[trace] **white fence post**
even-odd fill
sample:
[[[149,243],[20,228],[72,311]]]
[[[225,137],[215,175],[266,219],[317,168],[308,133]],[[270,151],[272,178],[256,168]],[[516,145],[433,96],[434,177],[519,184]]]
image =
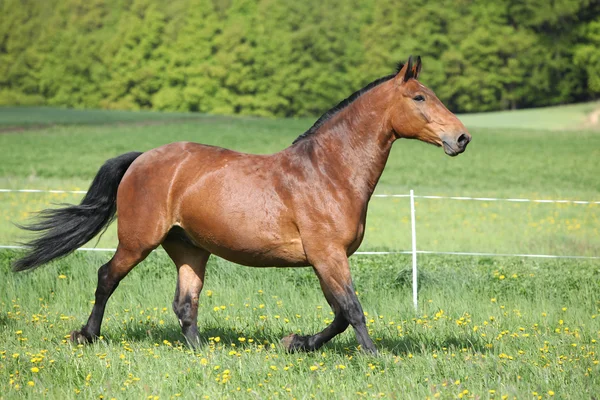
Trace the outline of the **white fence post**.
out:
[[[411,188],[410,193],[411,216],[412,240],[412,278],[413,300],[413,304],[416,312],[418,312],[417,283],[417,259],[416,236],[415,208],[414,201],[414,192]]]

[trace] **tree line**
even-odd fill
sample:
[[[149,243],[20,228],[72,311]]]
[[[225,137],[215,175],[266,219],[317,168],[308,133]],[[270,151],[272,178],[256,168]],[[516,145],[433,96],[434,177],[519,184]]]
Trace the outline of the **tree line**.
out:
[[[600,0],[427,0],[304,0],[300,1],[264,0],[46,0],[0,0],[0,105],[41,105],[117,109],[146,109],[285,117],[318,115],[369,82],[394,71],[395,64],[413,54],[423,57],[422,79],[455,113],[522,108],[585,101],[600,97]]]

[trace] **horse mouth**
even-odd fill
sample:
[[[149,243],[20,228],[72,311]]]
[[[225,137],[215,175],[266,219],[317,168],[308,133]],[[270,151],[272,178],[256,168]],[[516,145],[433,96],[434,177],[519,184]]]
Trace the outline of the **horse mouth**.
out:
[[[466,145],[462,148],[456,145],[452,146],[448,142],[444,141],[443,140],[442,145],[445,153],[450,156],[454,157],[462,153],[466,150]]]

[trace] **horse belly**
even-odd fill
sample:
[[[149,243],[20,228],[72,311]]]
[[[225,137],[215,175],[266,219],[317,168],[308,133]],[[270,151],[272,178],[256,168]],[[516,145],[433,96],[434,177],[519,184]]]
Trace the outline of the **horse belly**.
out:
[[[242,265],[258,267],[269,267],[273,266],[282,267],[308,265],[300,237],[283,237],[277,232],[270,232],[256,228],[252,229],[247,227],[234,226],[236,221],[231,221],[234,223],[223,222],[218,230],[213,226],[207,226],[203,224],[197,224],[193,226],[182,226],[195,244],[222,258]]]
[[[186,205],[187,212],[183,212],[180,225],[197,245],[220,257],[242,265],[262,267],[271,266],[299,266],[307,264],[303,246],[297,229],[285,212],[285,208],[276,203],[249,206],[238,200],[227,199],[222,197],[207,199],[202,195],[203,199],[197,198],[191,203]],[[244,195],[237,194],[236,199],[245,199]]]

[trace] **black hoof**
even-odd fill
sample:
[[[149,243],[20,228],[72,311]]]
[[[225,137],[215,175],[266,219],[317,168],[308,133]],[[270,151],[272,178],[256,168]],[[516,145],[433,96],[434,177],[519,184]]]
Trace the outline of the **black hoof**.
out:
[[[199,337],[197,336],[190,338],[188,336],[184,336],[189,348],[190,348],[193,350],[198,350],[201,346],[201,342]]]
[[[79,331],[72,331],[70,335],[70,339],[72,343],[79,344],[89,344],[93,342],[94,338],[90,335],[88,335],[83,329]]]
[[[294,334],[291,334],[281,339],[281,343],[285,349],[289,352],[306,351],[311,351],[316,350],[309,347],[308,343],[310,336],[302,336]]]

